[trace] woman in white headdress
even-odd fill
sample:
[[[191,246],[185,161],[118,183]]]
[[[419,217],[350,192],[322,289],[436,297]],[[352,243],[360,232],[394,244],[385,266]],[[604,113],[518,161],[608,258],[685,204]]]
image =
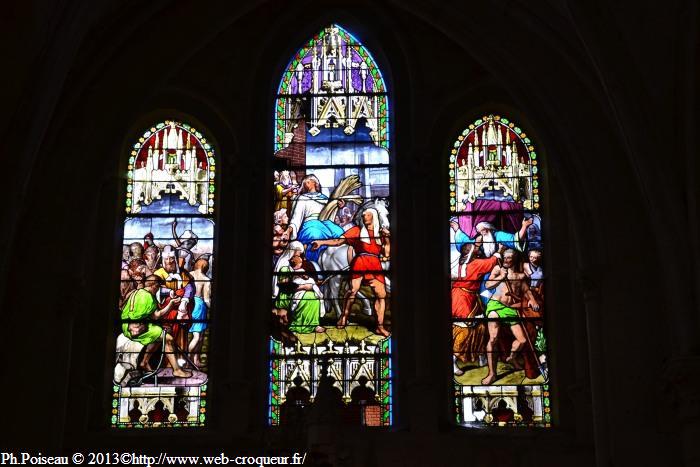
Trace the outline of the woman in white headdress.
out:
[[[284,267],[290,267],[290,259],[295,256],[303,257],[304,251],[304,247],[302,243],[298,241],[291,241],[288,245],[284,252],[278,258],[274,268],[273,283],[273,298],[277,296],[279,292],[278,283],[279,278],[278,277]]]
[[[303,334],[314,332],[320,333],[326,331],[319,323],[319,318],[325,314],[321,292],[314,279],[307,276],[302,266],[303,262],[302,256],[304,249],[303,245],[297,241],[292,241],[287,249],[280,257],[275,268],[276,273],[273,279],[274,301],[275,313],[279,315],[284,310],[283,314],[289,317],[289,329],[294,332]]]

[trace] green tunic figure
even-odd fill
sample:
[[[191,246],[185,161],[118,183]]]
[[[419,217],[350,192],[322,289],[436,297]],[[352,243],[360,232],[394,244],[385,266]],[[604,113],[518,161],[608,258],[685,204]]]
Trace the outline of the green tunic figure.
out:
[[[147,289],[138,289],[130,295],[121,312],[121,319],[125,321],[144,321],[148,319],[157,308],[157,303],[153,295]],[[145,346],[156,341],[161,337],[163,330],[160,326],[152,323],[143,323],[142,327],[145,331],[133,336],[129,328],[130,322],[123,322],[122,329],[125,336]]]
[[[315,332],[323,332],[323,328],[319,327],[319,320],[321,312],[321,302],[316,293],[312,290],[297,290],[297,285],[292,279],[293,270],[289,266],[285,266],[280,269],[279,286],[279,292],[275,302],[275,308],[288,310],[292,317],[289,327],[291,331],[303,334]]]

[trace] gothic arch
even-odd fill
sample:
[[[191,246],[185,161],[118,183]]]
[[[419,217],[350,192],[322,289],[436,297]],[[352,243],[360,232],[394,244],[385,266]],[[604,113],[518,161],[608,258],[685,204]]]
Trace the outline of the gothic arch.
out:
[[[268,424],[286,424],[293,418],[289,401],[294,392],[308,391],[313,401],[326,384],[344,403],[340,410],[356,423],[387,426],[392,424],[391,324],[390,259],[391,149],[389,95],[381,72],[371,54],[353,35],[336,23],[319,30],[290,60],[280,82],[274,109],[274,156],[273,275],[272,306],[274,327],[270,340],[270,378]],[[363,389],[375,388],[374,403],[366,407],[357,407],[348,403],[362,376],[371,383]],[[303,280],[311,280],[303,293]]]
[[[116,349],[112,380],[113,397],[111,427],[174,426],[204,426],[207,419],[207,407],[209,330],[215,251],[215,214],[217,210],[217,160],[212,143],[201,130],[185,122],[166,120],[150,125],[128,150],[123,224],[118,323],[115,333]],[[156,409],[145,414],[139,410],[149,407],[157,398]]]
[[[453,368],[455,392],[456,422],[465,425],[504,425],[551,426],[548,352],[543,311],[545,307],[543,250],[539,157],[531,139],[518,125],[504,116],[488,114],[477,119],[461,132],[450,151],[449,165],[450,259]],[[476,415],[475,402],[488,398],[487,413]]]

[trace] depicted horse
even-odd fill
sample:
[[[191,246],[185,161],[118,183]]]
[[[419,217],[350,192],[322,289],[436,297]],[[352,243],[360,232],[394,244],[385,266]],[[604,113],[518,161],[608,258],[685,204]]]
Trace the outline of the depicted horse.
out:
[[[326,302],[326,311],[334,310],[339,318],[342,313],[342,306],[340,302],[340,290],[343,277],[334,272],[348,271],[352,256],[350,256],[348,245],[327,247],[319,256],[318,264],[322,272],[327,274],[322,287],[324,298]],[[375,198],[364,203],[358,208],[353,217],[353,224],[362,226],[362,214],[365,209],[374,208],[379,215],[379,224],[380,228],[390,229],[387,201],[381,198]],[[361,291],[355,296],[361,304],[363,313],[371,316],[372,310],[370,300]],[[386,292],[390,292],[390,278],[385,277]],[[388,270],[390,261],[383,261],[382,266],[383,270]]]

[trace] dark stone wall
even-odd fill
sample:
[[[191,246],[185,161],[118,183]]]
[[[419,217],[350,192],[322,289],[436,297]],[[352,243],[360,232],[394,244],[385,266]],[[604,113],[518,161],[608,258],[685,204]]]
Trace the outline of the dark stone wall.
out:
[[[3,320],[2,447],[143,449],[182,446],[189,450],[258,450],[299,442],[293,435],[265,430],[266,322],[269,289],[270,199],[273,101],[281,71],[296,48],[327,23],[336,21],[355,33],[374,54],[388,82],[393,112],[394,261],[396,365],[396,427],[387,431],[354,430],[337,433],[336,447],[352,465],[633,465],[693,464],[692,444],[697,428],[697,371],[700,273],[697,142],[698,5],[680,0],[653,6],[630,1],[384,2],[357,1],[351,5],[305,0],[294,2],[253,0],[234,2],[52,2],[30,1],[8,7],[3,43],[7,46],[0,147],[4,175],[0,238],[0,304]],[[471,120],[490,112],[507,116],[526,130],[543,156],[550,322],[555,429],[476,432],[451,425],[449,294],[446,272],[447,159],[453,139]],[[127,149],[148,125],[173,117],[206,129],[219,153],[218,263],[211,359],[211,426],[201,432],[114,432],[108,427],[114,320]]]

